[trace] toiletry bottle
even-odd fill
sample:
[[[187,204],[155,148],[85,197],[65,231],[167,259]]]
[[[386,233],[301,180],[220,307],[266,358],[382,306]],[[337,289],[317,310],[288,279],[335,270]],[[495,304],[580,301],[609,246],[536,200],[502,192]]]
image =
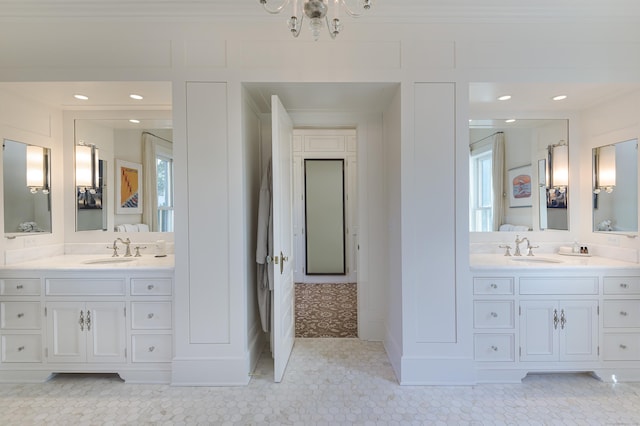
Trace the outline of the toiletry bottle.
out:
[[[573,249],[573,253],[575,254],[579,254],[580,252],[580,247],[577,241],[574,241]]]

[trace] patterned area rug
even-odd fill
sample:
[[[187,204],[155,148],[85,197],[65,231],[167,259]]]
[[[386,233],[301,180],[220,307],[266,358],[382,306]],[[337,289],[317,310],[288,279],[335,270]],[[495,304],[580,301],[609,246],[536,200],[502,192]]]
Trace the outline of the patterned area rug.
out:
[[[357,337],[357,287],[356,283],[336,284],[308,284],[296,283],[295,288],[295,295],[296,337],[312,338],[323,337]]]

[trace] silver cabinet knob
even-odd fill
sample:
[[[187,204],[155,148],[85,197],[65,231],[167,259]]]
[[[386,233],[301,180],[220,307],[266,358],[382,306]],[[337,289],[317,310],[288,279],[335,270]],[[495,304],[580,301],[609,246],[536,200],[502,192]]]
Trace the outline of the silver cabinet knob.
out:
[[[24,313],[18,313],[17,316],[18,318],[22,318],[24,317]]]
[[[621,311],[620,314],[622,316],[626,316],[629,314],[625,311]]]
[[[489,286],[493,289],[497,289],[497,284],[493,283]]]
[[[497,352],[498,350],[498,348],[494,345],[492,345],[491,348],[494,352]]]
[[[623,344],[620,344],[619,347],[624,350],[627,349],[627,346]]]
[[[150,346],[148,349],[149,352],[153,352],[155,350],[155,346]]]
[[[498,316],[499,315],[495,312],[491,312],[491,314],[490,314],[493,318],[497,318]]]
[[[16,285],[16,289],[19,290],[23,289],[25,287],[21,284],[17,284],[19,285]]]
[[[154,313],[150,313],[146,316],[150,319],[152,319],[154,317]]]
[[[149,284],[147,287],[148,290],[152,290],[154,289],[154,285],[153,284]]]
[[[25,350],[25,347],[23,346],[21,346],[16,349],[20,352],[21,352]]]
[[[628,284],[624,283],[620,283],[620,287],[623,288],[628,288]]]

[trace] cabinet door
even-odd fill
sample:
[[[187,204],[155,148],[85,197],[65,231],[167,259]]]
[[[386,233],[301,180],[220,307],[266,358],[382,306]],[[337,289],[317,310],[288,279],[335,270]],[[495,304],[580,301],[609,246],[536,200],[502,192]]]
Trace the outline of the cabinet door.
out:
[[[84,303],[78,302],[52,302],[46,304],[47,310],[47,345],[49,349],[49,362],[71,363],[86,362],[86,331]]]
[[[521,303],[520,332],[520,357],[521,361],[554,361],[558,359],[558,352],[557,327],[554,323],[554,315],[557,310],[557,303],[554,301],[524,301]]]
[[[88,341],[87,352],[87,362],[92,363],[120,363],[125,362],[126,330],[124,302],[88,302],[86,305],[87,318],[86,319],[86,328]]]
[[[561,361],[589,361],[598,359],[598,305],[597,301],[565,301],[559,303],[558,315],[559,317],[559,353]]]

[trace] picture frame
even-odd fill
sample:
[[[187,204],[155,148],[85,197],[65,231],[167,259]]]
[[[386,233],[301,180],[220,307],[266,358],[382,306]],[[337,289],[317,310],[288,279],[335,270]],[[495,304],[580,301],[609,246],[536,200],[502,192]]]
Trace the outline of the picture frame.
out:
[[[142,214],[142,164],[116,159],[115,164],[116,169],[115,172],[116,183],[115,200],[116,214]]]
[[[509,206],[513,208],[524,207],[532,207],[533,193],[533,180],[531,164],[526,165],[514,168],[508,170],[507,190],[509,195]]]

